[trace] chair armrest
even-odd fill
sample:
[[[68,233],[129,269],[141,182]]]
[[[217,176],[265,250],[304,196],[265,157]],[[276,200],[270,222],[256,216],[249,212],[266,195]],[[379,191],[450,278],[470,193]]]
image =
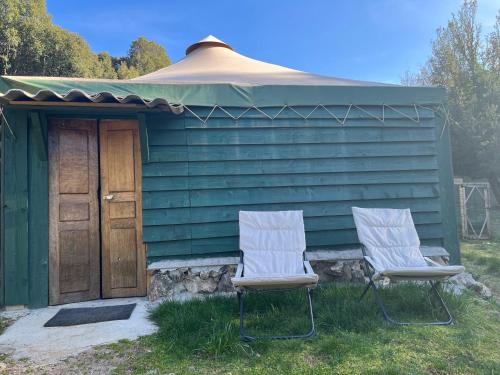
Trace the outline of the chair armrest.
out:
[[[442,266],[444,265],[440,264],[437,262],[428,257],[424,257],[425,260],[429,265],[434,266]]]
[[[363,256],[363,258],[367,263],[374,268],[375,268],[374,261],[371,257],[367,256]]]
[[[234,277],[239,278],[241,278],[243,274],[243,270],[244,266],[243,263],[238,263],[237,269]]]
[[[368,265],[373,269],[373,274],[369,269],[368,272],[371,273],[370,279],[373,280],[377,280],[381,278],[384,280],[384,286],[389,280],[389,279],[380,275],[383,271],[383,269],[379,266],[378,266],[375,260],[369,256],[363,256],[363,258]]]
[[[314,270],[313,270],[311,265],[309,261],[305,261],[303,262],[304,266],[304,267],[306,274],[315,274]]]
[[[374,259],[369,256],[363,256],[364,260],[374,269],[377,274],[377,272],[381,272],[384,270]]]

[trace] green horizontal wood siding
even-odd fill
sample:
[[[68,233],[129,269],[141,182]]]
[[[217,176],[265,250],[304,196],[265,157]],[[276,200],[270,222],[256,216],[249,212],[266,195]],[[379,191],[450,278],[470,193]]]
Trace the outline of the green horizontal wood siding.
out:
[[[306,207],[303,202],[298,202],[279,204],[249,204],[239,205],[238,208],[242,210],[282,210],[291,209],[298,210],[302,209],[307,217],[317,217],[343,215],[351,215],[351,206],[376,207],[388,207],[399,208],[412,207],[412,212],[416,213],[421,212],[439,212],[441,203],[438,197],[434,198],[383,199],[372,200],[321,202],[307,202]],[[143,218],[144,226],[185,224],[194,223],[210,223],[222,221],[229,221],[238,220],[238,210],[235,210],[233,206],[221,206],[216,210],[211,207],[195,207],[156,209],[151,209],[143,211]]]
[[[326,142],[321,144],[292,144],[240,145],[189,146],[189,151],[182,146],[150,146],[150,161],[163,161],[165,157],[172,161],[208,161],[231,160],[294,159],[327,158],[358,157],[372,157],[391,156],[395,157],[407,155],[436,155],[435,142],[371,142],[333,145],[335,144]]]
[[[249,160],[199,162],[193,161],[189,162],[189,171],[196,176],[236,175],[257,174],[268,174],[272,175],[292,173],[365,172],[384,171],[423,170],[438,169],[438,164],[435,155],[415,156],[402,155],[397,158],[390,156],[373,158],[369,157],[361,158],[346,157],[337,159],[323,159],[311,158],[306,160],[296,159],[270,160]],[[158,162],[144,165],[144,176],[150,177],[163,176],[187,176],[188,171],[187,162]]]
[[[410,128],[393,128],[389,129],[380,127],[371,128],[367,127],[351,127],[345,126],[341,128],[317,127],[313,133],[310,127],[300,128],[267,128],[265,138],[253,128],[213,129],[209,131],[205,129],[192,129],[188,133],[175,131],[156,130],[151,132],[151,140],[149,144],[153,146],[176,145],[179,140],[186,142],[186,137],[190,146],[201,145],[213,146],[218,145],[257,145],[300,144],[321,143],[333,144],[356,143],[391,142],[401,141],[406,143],[410,137],[413,141],[434,141],[434,129],[428,127]]]
[[[322,173],[302,173],[267,175],[260,174],[252,175],[231,175],[193,176],[188,179],[181,177],[145,177],[147,187],[142,191],[164,191],[193,189],[191,190],[210,189],[247,188],[289,186],[304,186],[308,187],[312,186],[331,185],[360,185],[379,184],[383,180],[385,184],[396,183],[405,183],[410,179],[416,183],[438,183],[438,173],[434,170],[422,170],[420,171],[358,172],[332,172],[328,174]]]
[[[189,115],[167,119],[159,115],[147,116],[149,151],[149,162],[143,165],[143,212],[144,240],[148,245],[148,260],[152,261],[163,257],[233,253],[238,250],[238,210],[275,210],[304,209],[307,242],[310,249],[347,247],[357,245],[357,237],[351,213],[351,206],[411,208],[423,244],[443,245],[448,231],[454,232],[443,220],[443,174],[440,170],[443,160],[450,157],[447,150],[439,157],[441,144],[433,111],[419,109],[419,122],[411,120],[417,118],[414,106],[382,111],[379,107],[367,108],[372,115],[352,107],[344,127],[324,111],[316,110],[315,119],[304,120],[288,109],[278,119],[268,120],[252,109],[235,122],[220,110],[213,111],[206,125]],[[348,105],[328,109],[341,119],[345,117]],[[206,116],[211,112],[200,108],[198,114]],[[384,124],[372,116],[385,117]],[[305,116],[308,108],[298,108]],[[230,109],[233,115],[238,115],[238,109]],[[269,114],[280,109],[266,109]]]
[[[192,238],[213,238],[223,236],[232,236],[238,232],[238,220],[226,221],[203,223],[187,223],[183,225],[162,225],[150,226],[145,229],[149,238],[155,242],[164,241],[186,240]],[[355,229],[354,223],[351,215],[334,215],[330,216],[305,217],[305,227],[308,232],[345,229]],[[416,225],[425,224],[441,224],[441,218],[439,214],[434,212],[426,212],[420,213],[418,212],[413,214]]]

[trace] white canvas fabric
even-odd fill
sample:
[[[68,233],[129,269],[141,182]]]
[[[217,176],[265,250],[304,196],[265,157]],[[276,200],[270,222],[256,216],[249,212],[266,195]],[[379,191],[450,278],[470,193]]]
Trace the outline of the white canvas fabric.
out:
[[[239,216],[240,238],[240,248],[244,253],[244,278],[267,277],[282,277],[304,275],[303,253],[306,248],[305,235],[302,211],[286,211],[264,212],[240,211]]]
[[[445,278],[464,272],[464,266],[430,266],[420,251],[420,241],[412,219],[410,209],[384,209],[351,207],[359,239],[366,249],[368,261],[372,264],[376,271],[374,278],[386,277],[393,280],[416,279],[423,280]]]
[[[420,251],[420,241],[413,222],[410,209],[392,209],[364,208],[352,207],[352,210],[359,240],[365,247],[368,255],[374,262],[374,267],[379,271],[387,269],[405,267],[425,267],[428,265]]]

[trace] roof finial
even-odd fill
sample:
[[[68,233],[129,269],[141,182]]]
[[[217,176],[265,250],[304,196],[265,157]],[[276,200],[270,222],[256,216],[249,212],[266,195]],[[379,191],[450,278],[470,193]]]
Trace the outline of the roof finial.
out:
[[[193,44],[186,49],[186,55],[201,47],[224,47],[233,50],[233,48],[229,45],[222,41],[212,35],[210,35]]]

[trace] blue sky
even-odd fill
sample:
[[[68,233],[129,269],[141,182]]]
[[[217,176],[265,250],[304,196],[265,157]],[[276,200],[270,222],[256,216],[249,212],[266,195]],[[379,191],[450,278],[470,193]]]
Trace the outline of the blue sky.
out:
[[[55,23],[84,37],[95,52],[107,51],[112,55],[121,56],[126,54],[131,41],[140,36],[156,41],[165,47],[173,62],[183,58],[186,47],[211,33],[234,47],[236,51],[253,58],[314,73],[355,79],[398,83],[405,70],[415,71],[424,64],[431,51],[431,42],[438,27],[445,25],[451,14],[459,9],[462,0],[357,0],[353,1],[313,0],[204,0],[193,1],[167,0],[130,1],[76,0],[47,0],[48,9]],[[483,24],[483,31],[489,32],[495,20],[495,15],[500,5],[499,0],[479,0],[478,20]]]

